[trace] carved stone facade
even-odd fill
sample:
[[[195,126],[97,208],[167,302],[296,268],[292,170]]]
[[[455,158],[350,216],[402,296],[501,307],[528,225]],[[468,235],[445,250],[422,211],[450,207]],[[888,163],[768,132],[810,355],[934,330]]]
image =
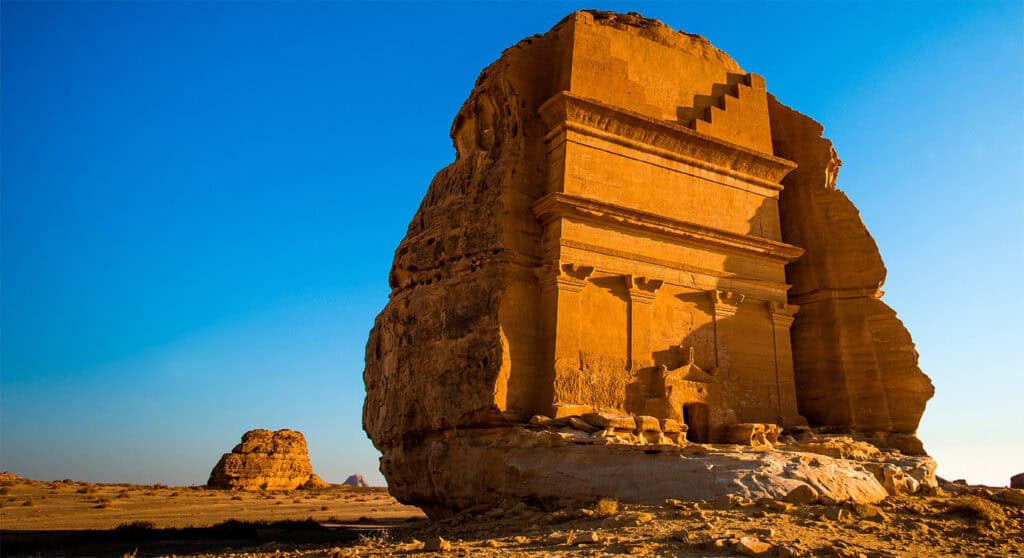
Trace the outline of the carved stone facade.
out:
[[[764,78],[747,72],[705,40],[635,15],[576,12],[545,33],[510,48],[484,72],[452,125],[458,160],[437,174],[394,259],[391,301],[378,317],[367,346],[365,428],[383,454],[382,469],[394,494],[408,502],[434,503],[454,461],[452,436],[464,438],[476,429],[522,425],[538,414],[557,420],[593,414],[636,417],[632,424],[668,425],[681,443],[777,439],[779,428],[798,431],[810,425],[836,427],[921,451],[913,435],[932,386],[918,368],[909,335],[878,297],[884,269],[875,246],[849,201],[833,187],[839,161],[815,122],[778,103],[767,91]]]

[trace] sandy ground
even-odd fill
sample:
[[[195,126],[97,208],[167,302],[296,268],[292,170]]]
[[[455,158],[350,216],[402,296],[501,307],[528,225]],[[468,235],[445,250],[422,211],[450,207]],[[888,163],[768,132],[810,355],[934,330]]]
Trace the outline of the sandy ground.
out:
[[[243,493],[197,488],[178,488],[29,481],[17,478],[0,487],[0,552],[6,555],[176,555],[257,557],[424,556],[439,554],[458,556],[749,556],[759,545],[767,556],[891,557],[950,556],[1024,556],[1024,502],[1008,503],[1007,491],[946,484],[934,495],[893,497],[877,506],[817,505],[794,506],[772,501],[750,502],[735,498],[701,503],[668,501],[661,506],[629,506],[611,502],[588,502],[564,509],[544,510],[513,503],[503,508],[474,510],[442,521],[428,522],[417,508],[400,505],[382,489],[354,489],[343,487],[285,493]],[[229,519],[253,522],[312,519],[284,527],[252,522],[259,529],[219,529],[215,526]],[[124,523],[147,522],[128,529]],[[198,530],[171,530],[186,527],[206,527]]]
[[[205,527],[231,519],[244,521],[312,519],[322,523],[354,524],[371,522],[388,523],[408,519],[421,519],[425,517],[418,508],[399,505],[383,488],[357,489],[340,486],[324,489],[258,493],[206,489],[201,487],[177,487],[91,484],[54,482],[22,481],[0,488],[0,528],[7,530],[58,530],[111,529],[128,522],[145,521],[158,528],[175,527]]]

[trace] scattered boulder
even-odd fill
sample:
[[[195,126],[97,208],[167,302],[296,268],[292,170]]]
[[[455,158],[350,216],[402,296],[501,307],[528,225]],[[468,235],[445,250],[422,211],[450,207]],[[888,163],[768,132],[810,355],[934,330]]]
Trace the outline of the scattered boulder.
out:
[[[302,433],[286,429],[273,432],[263,429],[256,429],[245,433],[237,446],[229,453],[224,454],[212,471],[206,486],[213,488],[233,489],[249,491],[272,490],[293,490],[299,488],[315,488],[327,486],[312,470],[305,439]]]
[[[753,537],[746,536],[740,538],[735,547],[736,551],[745,556],[762,556],[767,554],[773,549],[772,545]]]
[[[1017,489],[1024,489],[1024,473],[1020,473],[1011,477],[1010,482],[1010,487]]]
[[[452,543],[439,536],[434,536],[427,539],[424,544],[424,550],[430,552],[446,552],[452,550]]]
[[[353,474],[348,477],[342,484],[348,486],[356,488],[368,488],[369,485],[361,474]]]
[[[797,485],[784,496],[783,501],[786,503],[803,505],[813,503],[817,501],[819,496],[816,490],[810,486],[802,483]]]

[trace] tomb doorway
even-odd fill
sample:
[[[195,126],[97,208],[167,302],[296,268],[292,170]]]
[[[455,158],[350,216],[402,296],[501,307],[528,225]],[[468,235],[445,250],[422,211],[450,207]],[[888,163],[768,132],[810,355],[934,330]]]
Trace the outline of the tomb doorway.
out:
[[[708,405],[701,403],[688,403],[683,405],[683,419],[688,428],[687,437],[689,441],[697,443],[709,443],[709,416]]]

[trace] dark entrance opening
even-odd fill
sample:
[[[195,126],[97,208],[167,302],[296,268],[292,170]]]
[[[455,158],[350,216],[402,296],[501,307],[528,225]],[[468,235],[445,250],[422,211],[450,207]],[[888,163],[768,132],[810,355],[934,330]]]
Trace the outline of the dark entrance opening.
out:
[[[702,403],[689,403],[683,405],[683,418],[686,425],[688,426],[687,439],[692,442],[699,443],[709,443],[709,413],[707,405]]]

